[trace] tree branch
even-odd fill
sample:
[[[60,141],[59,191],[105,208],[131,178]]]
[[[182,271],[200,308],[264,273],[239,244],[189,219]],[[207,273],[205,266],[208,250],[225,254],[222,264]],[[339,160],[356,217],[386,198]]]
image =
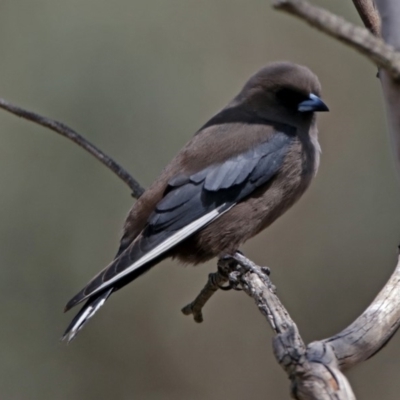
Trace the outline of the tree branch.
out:
[[[388,69],[380,71],[380,78],[383,94],[392,147],[395,157],[396,169],[400,177],[400,86],[399,81],[395,79]],[[398,51],[400,51],[400,0],[391,1],[385,0],[375,0],[382,20],[382,36],[384,40]]]
[[[240,286],[248,296],[253,298],[258,308],[268,321],[275,335],[273,342],[274,353],[278,362],[286,372],[291,382],[291,388],[293,397],[300,400],[353,400],[355,397],[346,378],[342,373],[333,347],[326,341],[314,342],[306,346],[300,335],[297,326],[277,296],[276,290],[269,277],[269,270],[265,267],[260,267],[242,255],[237,253],[230,258],[220,259],[218,269],[223,265],[224,271],[232,285]],[[183,310],[189,307],[200,312],[205,304],[202,293],[209,291],[209,280],[201,293],[190,305],[186,306]],[[214,287],[213,294],[218,289]],[[183,312],[187,315],[191,314]]]
[[[208,280],[205,286],[198,296],[196,297],[194,301],[182,308],[181,312],[185,315],[193,315],[195,322],[199,323],[203,322],[202,310],[205,305],[212,296],[217,290],[222,288],[222,286],[228,279],[229,272],[226,268],[224,263],[220,260],[218,263],[218,271],[214,273],[209,273]]]
[[[340,333],[322,342],[332,347],[336,356],[341,369],[347,369],[371,357],[384,347],[396,332],[400,325],[400,256],[397,265],[391,277],[379,294],[367,309],[350,325]]]
[[[303,0],[274,0],[273,5],[276,9],[284,11],[296,16],[304,20],[314,27],[348,45],[366,56],[379,67],[388,70],[393,79],[400,81],[400,53],[394,51],[393,47],[387,44],[381,39],[375,36],[364,28],[359,27],[332,13],[319,7],[314,6]]]
[[[17,116],[36,123],[60,134],[77,144],[92,155],[118,176],[121,180],[127,184],[132,191],[132,196],[136,198],[140,197],[144,190],[138,182],[122,167],[110,157],[75,131],[62,123],[40,115],[9,103],[8,101],[0,98],[0,108],[1,108]]]
[[[291,380],[293,397],[302,400],[321,400],[328,399],[351,400],[355,398],[349,383],[341,372],[371,357],[378,352],[389,342],[400,326],[400,255],[396,267],[390,279],[369,307],[350,325],[339,333],[327,339],[313,342],[306,347],[297,327],[275,293],[275,289],[267,275],[262,273],[262,269],[239,254],[235,254],[233,258],[237,264],[231,264],[227,273],[229,280],[241,286],[247,294],[253,298],[262,314],[266,317],[275,334],[273,345],[276,359],[286,372]],[[275,0],[274,6],[302,18],[313,26],[347,44],[364,54],[382,68],[380,75],[396,157],[397,164],[400,170],[400,99],[399,66],[400,54],[393,49],[400,51],[400,0],[376,0],[382,20],[382,36],[387,43],[376,37],[379,33],[380,19],[371,0],[353,0],[356,7],[365,25],[370,31],[353,25],[339,17],[302,0]],[[197,298],[191,305],[200,312],[205,303],[196,303]]]
[[[346,400],[351,400],[355,397],[347,380],[342,372],[370,358],[385,346],[400,326],[400,296],[398,296],[400,285],[400,255],[395,270],[386,285],[367,309],[350,325],[338,334],[326,339],[313,342],[306,346],[303,341],[296,325],[276,294],[276,290],[269,277],[269,272],[263,267],[259,267],[241,254],[236,253],[231,259],[219,259],[217,275],[221,274],[221,267],[224,271],[222,274],[224,281],[228,280],[233,284],[242,288],[246,294],[253,298],[260,311],[266,318],[275,334],[273,341],[274,354],[278,362],[288,375],[291,382],[292,393],[295,398],[301,400],[321,400],[325,399]],[[214,285],[210,291],[210,279],[197,298],[182,310],[185,315],[194,314],[193,309],[200,315],[207,301],[218,289],[218,285]],[[203,293],[210,293],[208,297]]]
[[[353,0],[353,3],[359,14],[365,26],[370,32],[376,36],[380,36],[380,32],[381,24],[380,17],[378,12],[373,1],[374,0]]]

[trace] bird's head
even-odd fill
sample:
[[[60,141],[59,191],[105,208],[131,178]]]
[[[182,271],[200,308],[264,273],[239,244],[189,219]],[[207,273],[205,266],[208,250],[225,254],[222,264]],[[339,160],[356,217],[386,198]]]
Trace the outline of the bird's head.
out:
[[[236,100],[262,117],[272,120],[296,125],[312,121],[314,113],[320,111],[330,111],[321,98],[321,86],[316,75],[306,67],[287,62],[279,62],[267,65],[251,77],[245,85]]]

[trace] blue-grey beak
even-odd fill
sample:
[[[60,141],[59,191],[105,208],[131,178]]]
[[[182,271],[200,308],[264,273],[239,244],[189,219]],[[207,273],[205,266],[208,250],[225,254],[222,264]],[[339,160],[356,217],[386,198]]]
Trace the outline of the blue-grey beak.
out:
[[[322,112],[329,111],[329,109],[323,101],[317,96],[311,93],[309,96],[309,99],[305,100],[298,104],[298,111],[301,112],[315,112],[320,111]]]

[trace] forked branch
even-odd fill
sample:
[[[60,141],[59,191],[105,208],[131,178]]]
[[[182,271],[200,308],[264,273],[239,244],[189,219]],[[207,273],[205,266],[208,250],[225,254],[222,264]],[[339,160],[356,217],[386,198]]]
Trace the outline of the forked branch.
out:
[[[304,0],[276,0],[272,3],[276,9],[284,11],[296,16],[302,19],[314,27],[344,43],[366,56],[380,68],[386,69],[395,80],[400,80],[400,54],[392,47],[366,29],[355,25],[336,15],[322,8],[314,6]]]
[[[356,399],[346,378],[342,373],[333,347],[323,341],[311,343],[308,347],[303,341],[296,325],[276,294],[276,290],[269,277],[269,269],[265,267],[259,267],[241,254],[236,253],[229,259],[219,260],[219,271],[224,263],[224,276],[228,275],[231,285],[235,285],[243,289],[246,294],[253,298],[258,308],[267,320],[275,334],[273,342],[274,353],[278,362],[288,375],[291,382],[292,395],[297,399],[304,400],[314,399],[321,400],[327,399],[348,400]],[[187,310],[196,310],[200,313],[205,303],[200,295],[191,303],[182,310],[187,315],[191,314]],[[209,293],[208,299],[215,293],[216,288],[211,289],[208,281],[201,294]]]
[[[326,339],[313,342],[306,346],[300,335],[296,325],[276,294],[276,290],[270,279],[268,270],[264,267],[259,267],[241,254],[236,253],[230,260],[219,260],[219,271],[224,263],[225,272],[221,275],[227,280],[243,289],[255,302],[260,311],[266,318],[275,334],[273,342],[274,353],[278,362],[287,373],[291,382],[292,393],[295,398],[301,400],[320,400],[324,399],[347,400],[356,399],[346,378],[342,372],[370,358],[385,346],[400,326],[400,298],[399,294],[400,280],[400,255],[396,267],[391,277],[382,290],[368,308],[350,325],[338,334]],[[195,310],[200,316],[207,300],[217,291],[218,287],[211,288],[208,281],[200,295],[191,303],[182,310],[186,316],[192,313],[196,319],[196,314],[190,311]]]
[[[378,352],[389,342],[400,326],[400,257],[391,278],[365,312],[344,330],[330,338],[318,341],[305,345],[295,324],[276,295],[274,287],[268,277],[261,268],[239,254],[235,254],[233,258],[237,264],[231,264],[228,279],[235,273],[233,281],[254,299],[260,311],[267,319],[276,335],[273,344],[275,356],[280,365],[285,369],[292,383],[292,397],[301,400],[352,400],[356,398],[349,384],[342,372],[368,359]],[[385,42],[379,38],[380,19],[372,0],[353,0],[367,29],[358,27],[323,9],[314,6],[303,0],[275,0],[274,6],[299,17],[329,35],[345,43],[364,54],[380,68],[380,74],[397,163],[400,171],[400,52],[400,7],[400,2],[396,0],[376,0],[382,19],[382,35]],[[189,307],[200,312],[205,303],[198,303],[196,298]]]

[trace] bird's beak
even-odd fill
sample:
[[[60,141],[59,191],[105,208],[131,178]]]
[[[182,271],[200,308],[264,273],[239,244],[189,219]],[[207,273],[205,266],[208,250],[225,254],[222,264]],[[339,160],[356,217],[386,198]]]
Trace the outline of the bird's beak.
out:
[[[308,99],[298,104],[298,111],[301,112],[315,112],[319,111],[324,112],[329,111],[329,109],[323,101],[317,96],[311,93]]]

